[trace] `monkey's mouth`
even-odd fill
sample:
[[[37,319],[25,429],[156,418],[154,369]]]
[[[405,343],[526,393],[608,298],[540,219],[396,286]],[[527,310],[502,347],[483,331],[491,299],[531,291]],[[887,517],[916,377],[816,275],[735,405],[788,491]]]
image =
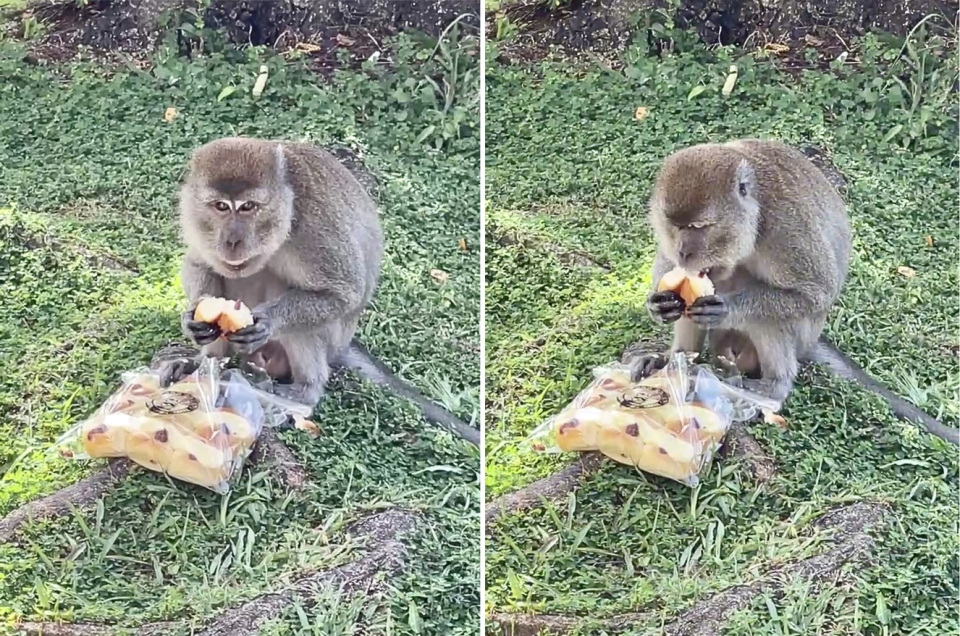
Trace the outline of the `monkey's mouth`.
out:
[[[254,259],[244,259],[246,260],[235,261],[225,260],[223,261],[227,268],[235,272],[240,272]]]

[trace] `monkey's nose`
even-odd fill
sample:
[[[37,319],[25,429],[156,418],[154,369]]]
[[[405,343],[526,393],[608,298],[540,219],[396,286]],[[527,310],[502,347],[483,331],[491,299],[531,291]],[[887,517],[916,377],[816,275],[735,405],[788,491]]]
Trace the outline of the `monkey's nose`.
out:
[[[234,240],[232,239],[227,239],[226,242],[227,246],[231,249],[235,249],[240,245],[242,241],[239,239]]]
[[[693,252],[688,248],[682,246],[678,248],[678,254],[680,262],[686,262],[690,260],[693,256]]]

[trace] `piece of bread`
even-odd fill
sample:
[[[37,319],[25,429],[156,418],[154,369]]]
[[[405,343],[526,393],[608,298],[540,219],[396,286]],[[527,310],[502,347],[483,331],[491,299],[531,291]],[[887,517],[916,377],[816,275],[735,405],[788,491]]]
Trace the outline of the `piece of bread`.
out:
[[[198,321],[217,325],[223,333],[231,333],[253,324],[252,314],[248,307],[240,300],[234,301],[216,297],[209,297],[201,300],[196,307],[193,318]]]
[[[699,298],[715,294],[715,289],[713,283],[703,272],[692,274],[678,267],[665,274],[660,280],[657,287],[657,291],[674,291],[682,298],[687,307],[691,305]]]

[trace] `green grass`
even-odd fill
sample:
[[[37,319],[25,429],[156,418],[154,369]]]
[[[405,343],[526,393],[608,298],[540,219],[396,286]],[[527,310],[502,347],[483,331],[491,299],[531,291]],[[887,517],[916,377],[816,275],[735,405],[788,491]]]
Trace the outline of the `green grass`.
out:
[[[381,287],[361,326],[360,339],[406,379],[468,420],[477,416],[479,395],[479,85],[476,41],[450,39],[442,48],[403,37],[389,43],[382,58],[393,62],[319,78],[299,65],[256,49],[224,50],[189,61],[162,50],[150,70],[110,69],[86,63],[40,68],[21,64],[17,44],[0,46],[0,323],[0,515],[76,480],[100,464],[71,463],[47,452],[50,443],[98,406],[117,386],[120,372],[143,365],[165,340],[179,338],[178,313],[182,311],[175,192],[191,149],[225,134],[303,140],[351,147],[374,175],[388,243]],[[201,621],[226,607],[275,588],[307,567],[333,565],[355,557],[359,548],[344,540],[343,527],[358,516],[383,507],[400,506],[421,512],[423,522],[409,543],[409,560],[401,577],[388,583],[385,594],[365,600],[322,598],[317,610],[293,610],[273,627],[276,634],[354,633],[349,613],[361,613],[370,633],[475,633],[479,609],[479,452],[423,421],[412,405],[350,376],[338,379],[315,415],[325,434],[315,440],[295,431],[284,435],[320,487],[305,498],[286,493],[272,476],[249,469],[227,498],[138,470],[88,514],[28,526],[19,545],[0,545],[0,625],[19,618],[115,623],[131,627],[152,620]],[[249,94],[261,62],[271,67],[267,89],[259,100]],[[432,82],[444,80],[458,92],[448,108]],[[430,277],[431,268],[450,274],[443,284]],[[162,118],[168,106],[180,112],[169,124]]]
[[[850,184],[845,194],[855,233],[852,269],[842,298],[831,314],[826,333],[873,375],[953,426],[957,426],[957,158],[958,114],[950,87],[957,75],[955,44],[948,64],[936,63],[923,48],[910,46],[897,61],[900,44],[870,38],[858,44],[862,65],[789,77],[771,63],[725,50],[693,50],[659,60],[633,48],[623,72],[553,63],[524,67],[498,64],[494,45],[488,43],[486,102],[486,495],[489,499],[523,486],[571,461],[569,456],[534,456],[518,451],[522,439],[587,384],[591,368],[619,357],[624,347],[643,337],[668,341],[668,332],[653,325],[641,307],[649,290],[654,241],[645,221],[645,205],[659,162],[669,153],[690,144],[753,135],[822,146]],[[834,505],[855,501],[887,501],[895,513],[869,566],[848,572],[844,584],[819,597],[793,585],[783,597],[764,599],[734,616],[724,636],[807,634],[940,635],[958,631],[958,461],[956,449],[897,421],[881,402],[856,387],[808,368],[784,410],[789,429],[755,424],[751,430],[776,461],[779,473],[764,487],[733,462],[714,466],[696,490],[609,462],[565,502],[505,518],[486,544],[486,611],[553,613],[599,618],[629,611],[653,612],[667,621],[698,600],[753,578],[759,570],[819,550],[806,523]],[[739,83],[730,99],[719,95],[730,62],[739,63]],[[633,118],[639,105],[651,110],[641,123]],[[901,265],[916,270],[912,279],[897,272]],[[650,624],[630,633],[660,633]]]

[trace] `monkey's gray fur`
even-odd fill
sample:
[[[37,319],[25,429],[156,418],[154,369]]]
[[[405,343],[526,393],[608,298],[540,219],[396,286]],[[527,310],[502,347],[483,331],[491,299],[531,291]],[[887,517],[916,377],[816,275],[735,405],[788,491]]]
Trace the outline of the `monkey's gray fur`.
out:
[[[206,144],[194,151],[180,194],[180,225],[187,250],[180,273],[189,304],[182,317],[183,331],[209,356],[225,357],[235,350],[276,378],[277,394],[313,406],[322,398],[332,365],[344,364],[416,401],[431,420],[478,444],[479,433],[404,384],[352,339],[362,314],[376,291],[385,246],[377,206],[354,176],[331,154],[309,144],[226,137]],[[193,313],[200,300],[208,295],[242,301],[253,310],[254,325],[223,336],[217,326],[193,320]],[[170,369],[171,374],[180,374],[186,369]]]
[[[652,274],[654,286],[667,271],[678,265],[691,272],[707,271],[716,288],[715,295],[700,298],[688,308],[676,292],[652,292],[646,305],[656,320],[674,324],[673,351],[699,351],[708,332],[714,351],[734,359],[750,387],[782,402],[791,392],[801,361],[823,362],[837,375],[859,382],[885,399],[900,418],[920,421],[930,433],[960,445],[960,430],[945,426],[884,388],[821,336],[828,313],[840,295],[848,273],[852,234],[843,200],[821,171],[800,152],[780,142],[744,138],[722,144],[700,144],[667,156],[655,183],[649,206],[649,219],[659,243]],[[666,363],[662,355],[644,355],[631,360],[634,377],[644,376]]]

